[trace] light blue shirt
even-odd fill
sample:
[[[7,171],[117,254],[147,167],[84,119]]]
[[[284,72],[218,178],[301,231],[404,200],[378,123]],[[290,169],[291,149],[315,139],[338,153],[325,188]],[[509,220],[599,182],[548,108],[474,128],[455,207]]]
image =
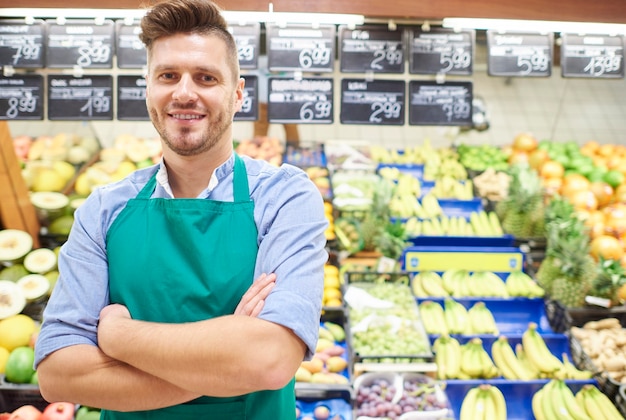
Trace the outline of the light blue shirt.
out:
[[[263,273],[277,273],[276,285],[266,300],[259,318],[285,326],[295,332],[308,346],[307,359],[313,354],[317,342],[323,290],[323,266],[328,257],[324,232],[328,224],[324,214],[323,201],[320,193],[304,172],[298,168],[285,164],[278,168],[263,161],[242,156],[246,166],[251,198],[255,202],[254,216],[258,232],[258,249],[254,278]],[[42,326],[36,346],[35,366],[49,354],[64,347],[79,344],[97,345],[97,328],[100,310],[109,303],[108,270],[106,247],[107,231],[129,200],[135,197],[153,174],[157,167],[153,166],[136,171],[123,180],[97,188],[75,212],[75,221],[67,241],[61,248],[58,262],[60,274],[57,284],[44,311]],[[219,201],[233,201],[233,157],[216,169],[212,181],[198,197]],[[158,182],[152,197],[171,198],[167,185]],[[168,179],[162,162],[158,179],[162,182]]]

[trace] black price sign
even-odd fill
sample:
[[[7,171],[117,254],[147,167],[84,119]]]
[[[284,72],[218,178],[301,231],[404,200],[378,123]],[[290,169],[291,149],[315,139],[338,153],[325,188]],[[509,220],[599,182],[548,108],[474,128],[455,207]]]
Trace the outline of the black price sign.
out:
[[[473,71],[473,55],[475,40],[475,30],[456,31],[452,29],[440,28],[431,28],[428,32],[420,29],[409,32],[409,72],[413,74],[439,74],[462,75],[471,75]]]
[[[141,31],[139,24],[127,24],[122,21],[116,21],[116,37],[117,43],[116,47],[117,67],[126,69],[137,68],[142,68],[147,65],[147,60],[145,47],[139,38]]]
[[[42,75],[19,75],[11,77],[6,77],[0,76],[0,120],[43,120],[43,93],[44,87]]]
[[[45,27],[43,21],[36,21],[32,24],[27,24],[22,21],[12,20],[0,21],[0,66],[12,66],[18,68],[40,68],[44,67],[44,49],[43,44],[45,31]]]
[[[132,75],[119,75],[117,78],[117,120],[135,120],[140,121],[149,120],[149,116],[146,104],[146,81],[144,77]]]
[[[340,72],[404,73],[404,55],[402,31],[398,30],[392,31],[386,26],[365,26],[350,30],[347,26],[341,26],[340,31]]]
[[[72,76],[64,75],[48,75],[48,119],[53,120],[113,120],[112,103],[113,87],[112,76],[102,75],[77,78]]]
[[[274,123],[308,123],[329,124],[333,123],[333,79],[321,78],[311,78],[298,80],[290,78],[269,78],[268,83],[269,100],[268,105],[268,121]]]
[[[335,39],[336,29],[334,25],[320,25],[317,29],[310,26],[293,26],[281,27],[277,25],[268,24],[266,28],[268,64],[270,71],[295,71],[320,72],[333,72]]]
[[[492,76],[509,76],[547,77],[551,75],[554,38],[554,34],[524,33],[511,33],[488,30],[487,35],[488,61],[488,74]]]
[[[47,39],[46,47],[47,67],[56,68],[70,68],[77,66],[84,68],[112,68],[112,57],[114,53],[114,22],[106,19],[101,25],[97,25],[92,22],[82,21],[72,21],[62,25],[50,22]]]
[[[561,59],[562,77],[614,78],[624,78],[624,35],[584,35],[562,34]]]
[[[237,46],[239,63],[241,69],[256,69],[258,66],[258,57],[260,49],[260,23],[254,23],[252,24],[246,24],[229,26],[228,30],[232,34]]]
[[[236,121],[255,121],[259,118],[258,115],[258,77],[253,75],[241,75],[245,80],[244,95],[241,110],[235,114],[234,119]]]
[[[472,112],[473,90],[471,82],[454,82],[438,83],[434,81],[411,81],[409,85],[409,125],[472,126]]]
[[[389,125],[403,125],[405,120],[405,113],[406,83],[401,80],[376,80],[370,81],[363,79],[342,79],[341,96],[341,110],[340,117],[341,123],[346,124]]]

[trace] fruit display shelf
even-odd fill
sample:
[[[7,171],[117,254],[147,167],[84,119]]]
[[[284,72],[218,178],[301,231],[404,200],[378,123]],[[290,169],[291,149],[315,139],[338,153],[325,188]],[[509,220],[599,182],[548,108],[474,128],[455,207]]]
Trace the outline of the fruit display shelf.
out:
[[[489,384],[498,388],[503,394],[505,398],[507,407],[507,420],[526,420],[535,418],[532,411],[532,398],[534,394],[550,381],[546,379],[530,381],[516,381],[501,379],[491,379],[489,380],[450,380],[446,381],[445,390],[455,414],[455,419],[459,419],[459,415],[462,403],[469,390],[482,384]],[[595,384],[595,380],[566,380],[566,385],[574,392],[578,392],[585,384]]]
[[[353,388],[349,386],[331,389],[320,387],[313,387],[301,388],[300,384],[296,383],[296,420],[325,418],[331,420],[335,419],[340,420],[351,420],[353,417]]]
[[[441,272],[453,268],[474,271],[490,271],[502,275],[515,271],[524,269],[525,255],[519,248],[494,246],[490,247],[482,246],[471,247],[467,246],[411,246],[405,248],[400,259],[401,269],[408,272],[431,271]]]
[[[19,384],[7,382],[3,374],[0,378],[0,412],[11,412],[24,405],[32,405],[43,411],[49,403],[43,398],[37,384]]]
[[[464,297],[453,299],[469,309],[478,302],[484,302],[485,306],[492,314],[496,322],[496,325],[500,334],[511,335],[515,335],[522,334],[527,328],[529,323],[533,322],[537,324],[537,331],[543,334],[547,334],[554,333],[547,316],[545,309],[544,300],[541,298],[526,298],[522,297],[506,298],[484,297]],[[443,305],[445,298],[437,297],[431,297],[425,298],[417,297],[418,304],[424,301],[433,301]]]

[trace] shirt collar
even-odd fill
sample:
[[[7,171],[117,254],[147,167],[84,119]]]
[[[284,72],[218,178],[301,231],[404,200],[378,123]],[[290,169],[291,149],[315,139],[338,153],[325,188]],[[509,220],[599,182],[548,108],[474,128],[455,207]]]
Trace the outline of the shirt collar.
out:
[[[209,194],[219,185],[219,179],[222,179],[232,171],[234,167],[234,152],[228,159],[214,170],[207,186],[198,196],[197,198],[208,198]],[[161,159],[158,171],[156,175],[156,182],[163,188],[170,198],[174,198],[168,178],[167,168],[162,157]]]

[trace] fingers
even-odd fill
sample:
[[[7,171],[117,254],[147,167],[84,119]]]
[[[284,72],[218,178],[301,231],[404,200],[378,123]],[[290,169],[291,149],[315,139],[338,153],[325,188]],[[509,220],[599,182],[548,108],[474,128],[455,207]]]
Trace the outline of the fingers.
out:
[[[263,273],[259,277],[250,287],[243,296],[236,309],[235,310],[235,314],[240,315],[245,315],[255,317],[261,312],[265,300],[275,285],[276,275],[272,273],[270,275]]]

